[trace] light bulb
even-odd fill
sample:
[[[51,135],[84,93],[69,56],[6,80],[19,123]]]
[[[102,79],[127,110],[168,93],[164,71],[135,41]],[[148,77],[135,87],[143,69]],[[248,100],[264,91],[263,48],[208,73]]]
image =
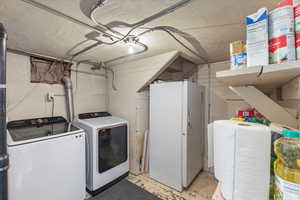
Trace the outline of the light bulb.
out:
[[[134,53],[134,49],[132,45],[129,45],[128,52],[129,54],[133,54]]]

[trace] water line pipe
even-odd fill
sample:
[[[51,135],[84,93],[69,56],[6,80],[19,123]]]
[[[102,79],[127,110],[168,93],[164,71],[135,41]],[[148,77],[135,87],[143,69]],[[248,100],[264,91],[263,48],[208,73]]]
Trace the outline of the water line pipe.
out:
[[[65,87],[66,100],[67,108],[67,112],[68,120],[71,124],[75,118],[75,111],[74,104],[73,89],[72,82],[70,78],[71,77],[65,76],[63,79],[63,80]]]
[[[6,116],[6,60],[7,48],[6,50],[7,35],[6,31],[2,23],[0,23],[0,200],[8,200],[8,177],[7,172],[9,164],[8,163],[7,141],[7,137]]]

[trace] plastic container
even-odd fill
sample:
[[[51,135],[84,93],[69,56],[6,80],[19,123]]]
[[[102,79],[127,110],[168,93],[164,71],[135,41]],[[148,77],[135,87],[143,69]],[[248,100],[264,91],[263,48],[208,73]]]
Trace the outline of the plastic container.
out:
[[[231,69],[238,69],[244,67],[246,67],[247,56],[246,51],[245,43],[242,41],[237,41],[230,43],[230,47],[231,65]]]
[[[291,169],[295,169],[300,170],[300,133],[299,133],[295,131],[288,130],[284,130],[283,133],[284,138],[281,138],[275,142],[275,152],[280,161],[287,167]]]
[[[274,147],[276,155],[278,159],[274,162],[275,180],[275,191],[274,200],[300,200],[300,133],[295,131],[287,130],[282,131],[284,137],[280,138],[281,139],[276,140]]]

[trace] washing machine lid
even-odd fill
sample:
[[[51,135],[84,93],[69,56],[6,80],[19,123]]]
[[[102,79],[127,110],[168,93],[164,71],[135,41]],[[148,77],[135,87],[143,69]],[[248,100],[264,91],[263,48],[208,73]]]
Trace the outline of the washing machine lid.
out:
[[[48,117],[50,118],[46,118],[28,119],[8,122],[7,127],[9,134],[10,137],[8,139],[10,144],[15,144],[24,142],[40,140],[42,138],[51,138],[59,136],[61,136],[67,133],[80,131],[82,130],[67,122],[67,120],[62,117]]]
[[[101,117],[86,119],[81,119],[77,121],[80,123],[82,123],[93,128],[97,128],[97,129],[109,127],[113,126],[117,126],[123,124],[127,124],[127,121],[123,119],[117,117],[111,116],[107,116],[109,117]]]

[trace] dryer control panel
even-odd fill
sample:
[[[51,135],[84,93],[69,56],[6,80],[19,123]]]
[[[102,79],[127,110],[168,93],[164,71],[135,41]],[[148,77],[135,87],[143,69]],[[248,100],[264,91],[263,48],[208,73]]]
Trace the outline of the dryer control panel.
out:
[[[112,116],[110,113],[106,112],[94,112],[90,113],[85,113],[79,114],[79,119],[88,119],[101,117],[105,117]]]

